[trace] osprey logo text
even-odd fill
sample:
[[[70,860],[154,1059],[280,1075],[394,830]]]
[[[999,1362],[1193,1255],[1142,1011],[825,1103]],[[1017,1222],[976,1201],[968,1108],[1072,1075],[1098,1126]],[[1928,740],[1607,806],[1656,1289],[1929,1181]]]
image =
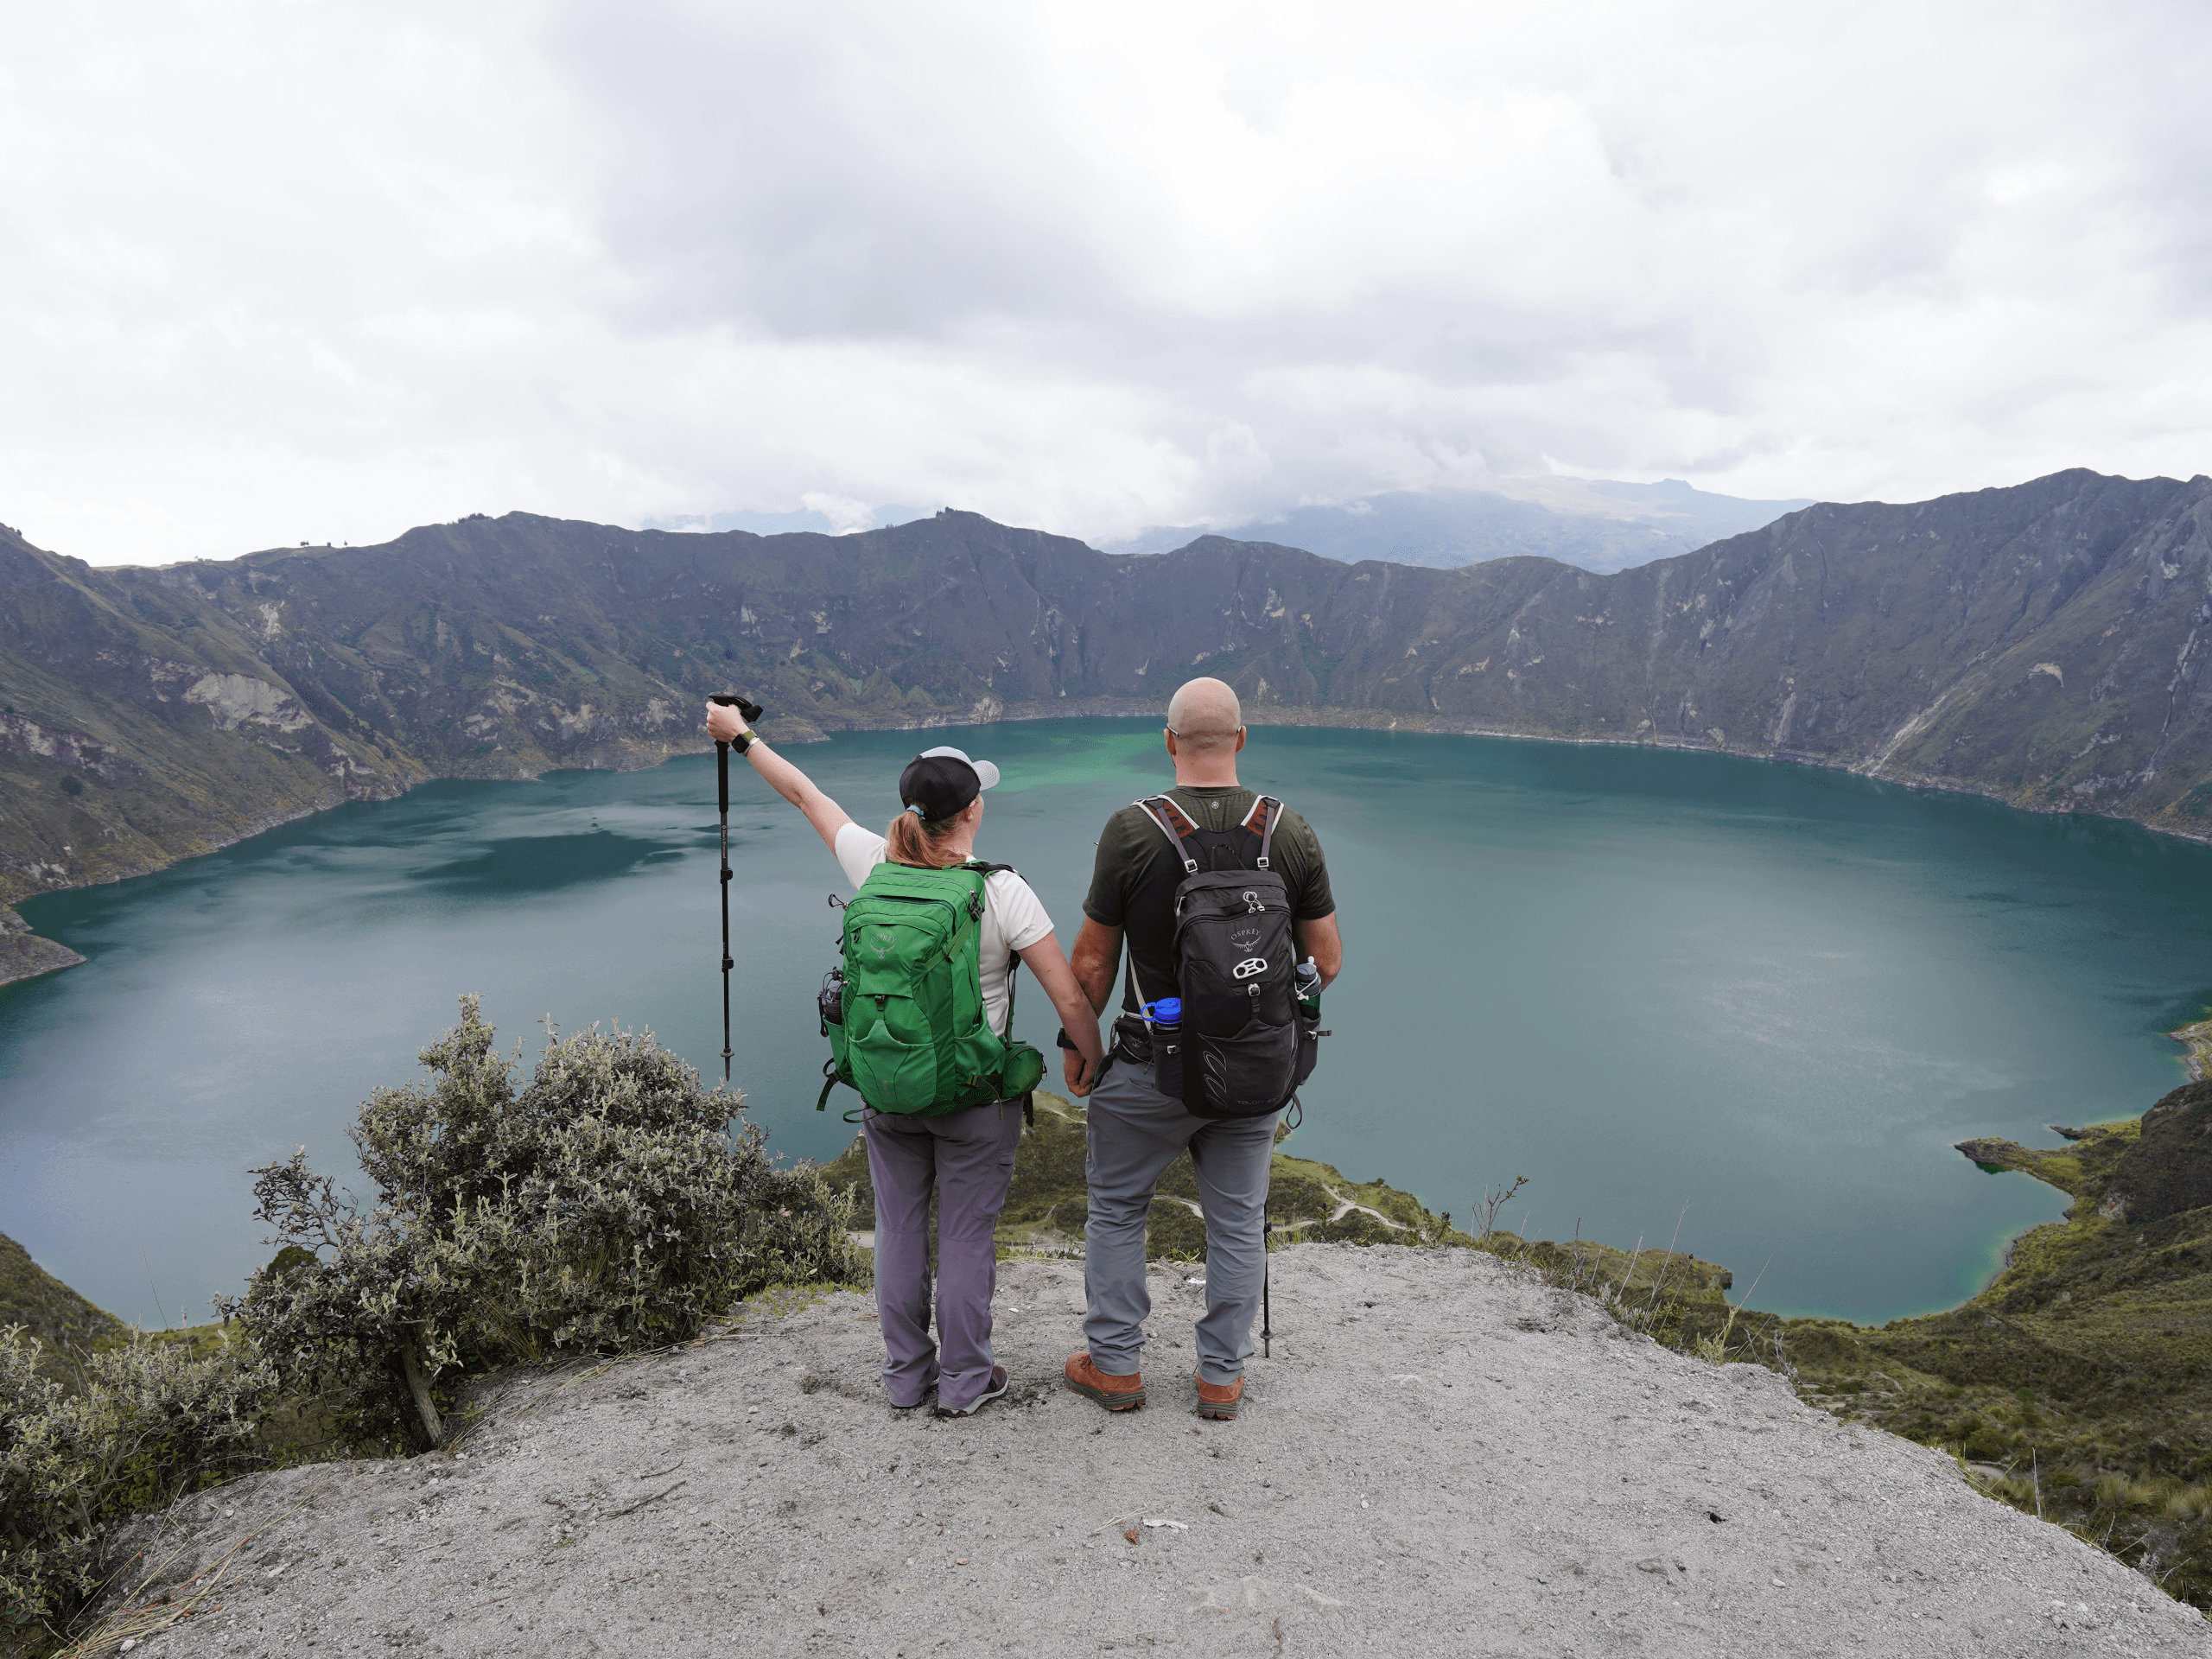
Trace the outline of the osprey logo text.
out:
[[[890,928],[881,928],[877,931],[875,938],[871,944],[871,947],[877,954],[880,961],[886,957],[896,942],[896,937]]]
[[[1252,957],[1238,963],[1233,969],[1233,976],[1239,980],[1247,979],[1266,970],[1268,964],[1264,958]]]
[[[1234,928],[1228,933],[1229,941],[1232,947],[1249,950],[1256,947],[1262,937],[1262,929],[1253,925],[1244,925]]]

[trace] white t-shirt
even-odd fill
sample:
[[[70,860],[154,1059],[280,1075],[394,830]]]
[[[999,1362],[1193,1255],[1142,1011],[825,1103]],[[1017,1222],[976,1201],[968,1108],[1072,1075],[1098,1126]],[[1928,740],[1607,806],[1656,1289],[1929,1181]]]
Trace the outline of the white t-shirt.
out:
[[[1035,944],[1054,931],[1049,916],[1025,880],[1013,871],[997,871],[986,878],[985,908],[979,931],[979,978],[988,1025],[1001,1037],[1007,1036],[1009,965],[1013,954]],[[849,822],[837,831],[834,853],[849,880],[856,890],[876,865],[885,861],[886,838]]]

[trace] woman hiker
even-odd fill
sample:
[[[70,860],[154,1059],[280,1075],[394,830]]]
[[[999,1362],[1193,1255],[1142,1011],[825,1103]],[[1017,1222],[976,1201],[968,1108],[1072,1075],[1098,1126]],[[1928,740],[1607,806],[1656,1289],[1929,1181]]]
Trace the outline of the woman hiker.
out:
[[[875,1198],[874,1278],[887,1356],[883,1377],[894,1408],[914,1408],[935,1389],[939,1415],[965,1417],[1007,1390],[1007,1371],[992,1359],[990,1304],[996,1280],[995,1224],[1007,1195],[1023,1119],[1020,1101],[1001,1100],[925,1117],[865,1111],[863,1128]],[[941,869],[970,861],[984,807],[982,791],[999,783],[999,769],[950,747],[929,749],[908,763],[899,782],[903,809],[881,836],[861,828],[798,767],[772,751],[732,707],[709,705],[709,734],[737,747],[766,782],[807,817],[856,889],[880,861]],[[1074,978],[1043,905],[1019,874],[1003,869],[988,876],[979,937],[980,981],[987,1022],[1002,1038],[1009,1037],[1009,979],[1014,955],[1028,967],[1055,1007],[1073,1045],[1070,1087],[1086,1094],[1103,1056],[1096,1014]],[[927,1224],[932,1188],[938,1195],[937,1340],[931,1341]]]

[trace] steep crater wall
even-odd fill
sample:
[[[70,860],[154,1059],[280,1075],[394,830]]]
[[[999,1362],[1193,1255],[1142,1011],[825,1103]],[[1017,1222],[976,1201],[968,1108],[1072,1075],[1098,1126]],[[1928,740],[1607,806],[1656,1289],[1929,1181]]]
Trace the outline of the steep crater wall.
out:
[[[2034,810],[2098,812],[2194,836],[2212,834],[2212,480],[2124,480],[2075,472],[1913,505],[1821,505],[1693,553],[1604,577],[1535,557],[1444,570],[1332,561],[1285,546],[1205,537],[1163,556],[1122,556],[957,512],[861,536],[668,535],[515,514],[417,529],[378,548],[283,550],[159,569],[97,569],[0,535],[0,899],[137,873],[343,800],[390,797],[429,777],[522,777],[557,766],[642,766],[700,746],[699,701],[734,683],[769,702],[779,736],[1062,715],[1152,713],[1192,672],[1227,678],[1255,720],[1683,746],[1839,766],[1917,785],[1979,791]]]

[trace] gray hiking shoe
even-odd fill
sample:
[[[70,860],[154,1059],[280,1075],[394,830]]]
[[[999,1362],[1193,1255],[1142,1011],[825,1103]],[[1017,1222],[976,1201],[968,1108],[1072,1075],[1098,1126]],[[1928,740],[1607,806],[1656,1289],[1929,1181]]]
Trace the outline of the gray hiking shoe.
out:
[[[986,1404],[1006,1395],[1010,1386],[1010,1376],[1003,1366],[995,1365],[987,1388],[965,1409],[949,1409],[941,1405],[936,1408],[934,1415],[944,1418],[966,1418],[973,1415]]]

